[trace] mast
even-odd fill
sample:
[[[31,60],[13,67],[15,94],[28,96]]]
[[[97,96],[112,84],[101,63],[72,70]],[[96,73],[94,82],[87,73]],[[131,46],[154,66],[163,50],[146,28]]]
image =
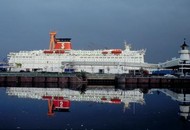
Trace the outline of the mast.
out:
[[[55,40],[56,32],[50,32],[50,39],[49,50],[53,50],[55,45]]]

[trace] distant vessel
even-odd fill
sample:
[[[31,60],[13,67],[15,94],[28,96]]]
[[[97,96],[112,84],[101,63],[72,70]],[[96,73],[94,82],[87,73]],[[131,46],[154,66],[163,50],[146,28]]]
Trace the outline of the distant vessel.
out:
[[[149,64],[144,62],[144,56],[146,51],[145,49],[137,50],[131,50],[131,46],[125,42],[125,50],[119,49],[113,49],[91,50],[76,50],[72,49],[71,38],[56,38],[56,32],[50,32],[50,42],[49,49],[43,50],[26,51],[12,52],[8,54],[8,62],[10,67],[10,71],[34,71],[57,72],[80,72],[82,71],[92,73],[113,73],[113,74],[117,73],[121,74],[122,73],[128,73],[132,70],[139,70],[142,66],[149,67]]]

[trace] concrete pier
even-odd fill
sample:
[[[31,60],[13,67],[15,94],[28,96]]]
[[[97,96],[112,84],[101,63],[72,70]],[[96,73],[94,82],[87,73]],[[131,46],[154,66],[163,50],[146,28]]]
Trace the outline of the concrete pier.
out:
[[[174,78],[158,77],[126,77],[125,80],[125,84],[161,84],[159,85],[166,84],[190,84],[190,79],[186,78]]]
[[[111,74],[87,74],[87,83],[91,85],[113,85],[117,83],[117,77],[116,79],[115,75]]]
[[[6,83],[10,82],[22,84],[23,83],[32,83],[30,84],[39,83],[46,83],[65,84],[71,84],[86,83],[89,85],[108,85],[127,84],[149,84],[166,85],[185,84],[187,85],[190,84],[190,78],[170,78],[162,76],[158,77],[129,77],[121,75],[105,74],[88,74],[84,76],[73,74],[64,74],[40,73],[0,73],[0,83]]]
[[[78,77],[74,74],[61,74],[45,73],[0,73],[0,83],[14,82],[17,83],[76,83],[85,82],[82,78]]]

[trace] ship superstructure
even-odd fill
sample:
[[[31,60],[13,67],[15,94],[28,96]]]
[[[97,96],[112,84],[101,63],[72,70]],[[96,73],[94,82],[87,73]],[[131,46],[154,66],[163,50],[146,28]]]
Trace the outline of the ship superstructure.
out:
[[[58,72],[80,72],[82,71],[92,73],[129,73],[130,70],[138,70],[142,67],[151,67],[151,65],[144,62],[144,56],[146,51],[145,49],[137,50],[131,50],[131,46],[125,43],[125,50],[119,49],[113,49],[91,50],[76,50],[72,49],[71,38],[56,38],[56,32],[50,32],[50,42],[49,49],[45,50],[24,51],[14,52],[9,53],[8,57],[8,61],[10,66],[11,71],[35,71]]]

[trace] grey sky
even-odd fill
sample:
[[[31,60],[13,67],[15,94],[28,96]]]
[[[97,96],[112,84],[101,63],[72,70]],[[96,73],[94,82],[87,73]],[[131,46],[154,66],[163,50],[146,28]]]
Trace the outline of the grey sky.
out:
[[[42,49],[48,48],[49,44],[49,31],[57,31],[57,37],[72,37],[73,49],[90,49],[113,48],[124,48],[124,40],[132,44],[133,49],[147,49],[145,60],[147,62],[156,63],[171,59],[173,57],[178,57],[179,46],[183,43],[183,38],[187,38],[186,42],[190,45],[190,0],[0,0],[0,59],[6,57],[6,54],[12,51]]]

